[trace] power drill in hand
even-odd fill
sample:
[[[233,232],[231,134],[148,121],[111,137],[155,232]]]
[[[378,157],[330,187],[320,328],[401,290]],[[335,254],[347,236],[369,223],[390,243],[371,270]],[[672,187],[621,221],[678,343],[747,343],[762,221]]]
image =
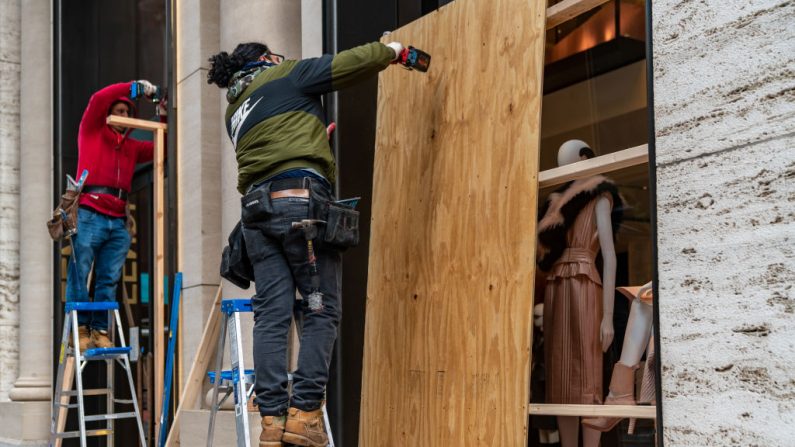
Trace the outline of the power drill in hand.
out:
[[[157,91],[148,98],[152,103],[158,104],[167,96],[166,89],[160,86],[155,86]],[[145,97],[144,88],[140,83],[134,82],[131,88],[131,99],[136,99]]]
[[[409,48],[404,48],[395,62],[403,66],[409,70],[416,70],[422,72],[427,72],[431,61],[431,56],[427,53],[412,46],[407,47]]]

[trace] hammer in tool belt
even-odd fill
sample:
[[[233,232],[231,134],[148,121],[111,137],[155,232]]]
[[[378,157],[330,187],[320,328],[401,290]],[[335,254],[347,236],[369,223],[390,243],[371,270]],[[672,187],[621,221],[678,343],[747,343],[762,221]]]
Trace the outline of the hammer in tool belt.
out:
[[[317,265],[317,259],[315,255],[313,241],[317,237],[318,231],[317,224],[325,224],[325,221],[316,219],[304,219],[297,222],[291,222],[292,229],[299,229],[304,232],[304,236],[307,242],[307,252],[310,271],[311,288],[312,290],[308,297],[308,305],[309,309],[316,312],[322,310],[323,306],[323,294],[319,291],[320,281]]]

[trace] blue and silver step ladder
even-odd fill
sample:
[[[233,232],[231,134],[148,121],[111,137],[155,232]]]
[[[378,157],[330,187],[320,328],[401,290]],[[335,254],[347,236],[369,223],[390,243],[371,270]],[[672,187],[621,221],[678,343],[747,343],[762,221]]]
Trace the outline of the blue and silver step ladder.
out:
[[[49,445],[54,446],[58,438],[80,438],[80,447],[86,447],[86,438],[90,436],[108,436],[108,446],[113,446],[114,436],[114,421],[118,419],[135,418],[141,447],[147,447],[133,382],[129,358],[130,348],[126,344],[119,314],[117,302],[66,302],[65,314],[59,358],[59,362],[52,409],[51,430]],[[117,330],[120,346],[107,348],[94,348],[80,352],[77,312],[106,311],[114,317],[108,319],[114,323]],[[83,389],[82,373],[87,364],[92,361],[105,361],[107,368],[107,388]],[[125,371],[130,389],[131,399],[119,399],[114,396],[114,377],[113,372],[115,363],[119,363]],[[96,396],[107,395],[107,414],[85,415],[84,396]],[[64,424],[60,419],[66,417],[69,409],[78,408],[79,431],[59,431]],[[63,384],[67,366],[74,369],[68,373],[70,380],[73,375],[76,382],[76,390],[71,390],[71,384]],[[104,428],[86,430],[86,422],[107,421]],[[132,405],[133,411],[115,413],[116,404]],[[72,397],[76,397],[76,403],[72,403]],[[109,332],[113,332],[114,328],[110,327]],[[63,407],[67,411],[60,411]]]
[[[237,447],[251,447],[248,412],[248,402],[253,393],[255,374],[254,369],[246,369],[244,364],[240,317],[240,312],[253,312],[251,299],[224,299],[221,303],[222,320],[216,354],[216,361],[215,368],[208,372],[208,377],[213,387],[212,400],[210,404],[210,417],[207,440],[207,447],[212,447],[216,413],[230,395],[234,395],[234,401],[237,441]],[[222,365],[227,335],[230,340],[230,356],[231,370],[222,370]],[[325,429],[329,440],[328,447],[335,447],[332,436],[325,403],[322,408]],[[292,375],[288,374],[288,389],[291,389]],[[219,389],[224,387],[224,396],[219,400]]]

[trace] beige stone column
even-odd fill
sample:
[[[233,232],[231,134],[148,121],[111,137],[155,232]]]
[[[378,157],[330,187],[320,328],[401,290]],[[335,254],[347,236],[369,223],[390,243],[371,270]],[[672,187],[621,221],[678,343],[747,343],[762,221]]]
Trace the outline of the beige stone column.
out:
[[[274,0],[266,2],[255,0],[220,0],[220,48],[231,53],[237,44],[243,42],[257,41],[267,44],[273,51],[292,59],[302,58],[301,31],[301,2],[293,0]],[[221,162],[222,238],[218,253],[226,243],[226,238],[240,218],[240,194],[237,190],[237,164],[233,147],[227,135],[223,121],[219,120],[217,124],[222,133]],[[252,335],[253,319],[244,317],[242,330],[244,346],[249,347],[246,351],[246,362],[252,365]],[[255,293],[253,284],[248,290],[242,290],[224,280],[224,298],[241,298],[250,297]],[[218,102],[222,118],[227,104],[226,100],[218,88]]]
[[[0,65],[0,211],[0,282],[0,402],[8,400],[8,394],[17,376],[18,350],[19,260],[19,92],[16,87],[19,81],[20,61],[20,2],[2,2],[0,6]]]
[[[181,357],[183,367],[181,371],[182,384],[189,373],[220,280],[219,272],[221,236],[220,176],[221,116],[217,107],[218,88],[205,82],[209,66],[208,57],[219,50],[219,0],[178,0],[176,7],[176,38],[177,60],[176,71],[177,93],[176,97],[177,119],[176,125],[179,169],[179,186],[182,235],[179,246],[183,274],[182,337]]]
[[[13,401],[49,401],[51,384],[52,316],[52,243],[43,227],[51,212],[52,198],[51,188],[52,170],[52,77],[51,5],[49,0],[25,0],[21,7],[21,52],[20,105],[21,141],[20,162],[20,202],[25,205],[20,208],[20,282],[19,375],[9,395]]]
[[[275,0],[264,2],[257,0],[221,0],[220,31],[220,48],[231,53],[237,44],[243,42],[257,41],[267,44],[273,51],[292,59],[302,58],[301,31],[301,2],[293,0]],[[222,130],[221,171],[222,199],[223,203],[222,234],[228,235],[240,218],[240,195],[236,189],[237,181],[237,165],[234,152],[223,123],[219,121],[218,125]],[[219,94],[220,108],[225,111],[227,103],[223,95]],[[225,290],[233,290],[231,284],[225,284]],[[240,292],[243,297],[251,293]]]
[[[301,57],[301,34],[300,1],[284,0],[263,2],[256,0],[178,0],[177,43],[178,136],[180,151],[180,179],[183,235],[181,245],[185,283],[183,318],[185,340],[183,346],[184,369],[183,376],[187,374],[191,364],[220,279],[219,272],[220,256],[228,235],[240,217],[240,194],[236,191],[237,167],[234,151],[228,138],[223,120],[226,103],[223,90],[206,83],[209,57],[221,50],[231,53],[238,42],[263,41],[279,52],[294,58]],[[181,421],[181,445],[206,443],[206,413],[188,410]],[[234,423],[230,412],[220,412],[216,430],[216,440],[234,439]],[[244,319],[243,333],[247,366],[251,366],[251,317]],[[251,297],[254,287],[244,291],[224,280],[224,298]],[[259,424],[252,421],[253,437],[258,436]]]

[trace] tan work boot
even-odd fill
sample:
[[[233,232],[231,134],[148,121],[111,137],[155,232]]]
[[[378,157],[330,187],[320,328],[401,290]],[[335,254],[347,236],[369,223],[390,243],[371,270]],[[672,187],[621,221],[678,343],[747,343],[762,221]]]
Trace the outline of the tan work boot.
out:
[[[318,447],[326,447],[328,444],[328,438],[325,431],[322,409],[307,412],[291,407],[289,409],[284,433],[282,440],[286,443],[290,443],[301,446]]]
[[[91,341],[96,348],[109,348],[114,346],[107,334],[109,333],[105,330],[92,329],[91,334]]]
[[[91,339],[89,334],[89,330],[87,326],[79,326],[78,329],[79,342],[79,346],[80,352],[84,352],[88,349],[91,342]],[[73,348],[73,338],[70,334],[69,339],[69,346]]]
[[[263,416],[261,421],[262,431],[259,440],[259,447],[283,447],[282,438],[284,432],[286,417],[284,416]]]

